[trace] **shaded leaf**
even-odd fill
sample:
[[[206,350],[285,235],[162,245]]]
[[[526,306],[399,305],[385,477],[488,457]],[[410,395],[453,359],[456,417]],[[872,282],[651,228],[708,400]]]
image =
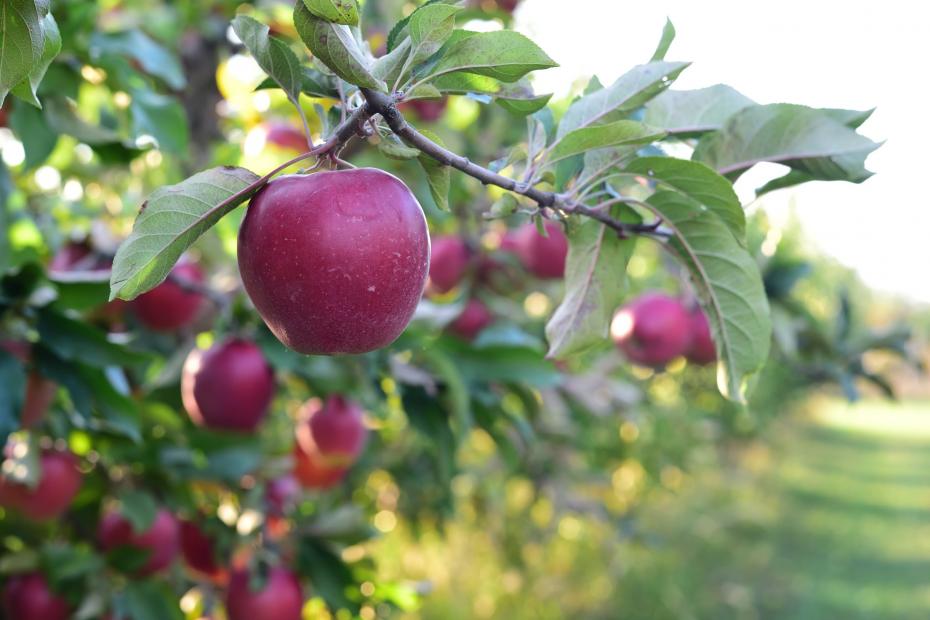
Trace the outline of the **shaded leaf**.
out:
[[[162,187],[152,193],[142,207],[133,227],[133,231],[119,247],[112,268],[110,298],[131,299],[153,288],[164,280],[179,257],[194,241],[228,212],[251,197],[258,190],[259,176],[245,169],[230,166],[211,169],[198,173],[176,185]]]
[[[187,84],[183,68],[177,57],[160,44],[141,31],[134,29],[122,32],[112,33],[96,32],[91,36],[89,50],[92,59],[99,60],[106,54],[123,56],[136,61],[143,71],[160,79],[174,90],[181,90]]]
[[[706,88],[683,91],[669,90],[659,95],[646,104],[643,122],[666,129],[672,134],[690,136],[720,129],[728,118],[740,110],[755,105],[754,101],[743,95],[731,87],[723,84],[718,84]]]
[[[59,133],[53,129],[47,119],[48,106],[46,102],[46,113],[31,106],[22,105],[14,107],[10,116],[10,124],[18,139],[22,142],[25,153],[24,167],[28,170],[43,164],[51,154],[58,142]]]
[[[3,0],[0,4],[0,105],[2,105],[9,91],[22,81],[28,77],[42,57],[44,48],[44,34],[41,22],[48,12],[47,3],[38,3],[33,0]]]
[[[4,386],[0,393],[0,445],[5,445],[9,434],[17,430],[20,426],[20,420],[26,382],[26,374],[22,363],[15,357],[3,348],[0,348],[0,386]]]
[[[146,362],[149,357],[145,354],[136,352],[108,340],[106,333],[84,321],[71,318],[55,310],[44,309],[39,312],[37,328],[43,345],[54,352],[61,359],[81,362],[88,365],[97,367],[114,366],[137,366]]]
[[[772,331],[772,325],[762,280],[758,267],[747,251],[739,244],[720,219],[712,212],[687,196],[671,191],[660,191],[646,200],[647,206],[661,217],[674,234],[667,246],[689,272],[703,309],[709,320],[718,354],[718,387],[725,397],[744,403],[751,379],[761,368],[767,359]]]
[[[146,90],[132,90],[130,109],[133,131],[136,138],[145,135],[151,135],[157,142],[159,149],[178,155],[186,155],[188,151],[188,126],[186,114],[182,105],[175,98]]]
[[[40,23],[43,34],[43,48],[42,55],[34,65],[26,78],[12,89],[12,93],[21,99],[28,102],[34,106],[41,108],[41,104],[36,96],[38,88],[50,65],[61,49],[62,41],[59,29],[53,15],[49,12]]]
[[[238,15],[232,22],[233,28],[261,68],[281,87],[292,101],[297,101],[303,85],[303,75],[301,69],[301,64],[297,57],[284,42],[276,38],[269,36],[270,28],[250,17],[243,15]]]
[[[134,532],[140,534],[148,530],[154,522],[158,510],[158,506],[154,498],[148,492],[137,490],[125,490],[120,495],[120,512],[130,523]]]
[[[451,183],[451,168],[439,162],[428,155],[422,153],[417,159],[426,174],[427,180],[431,195],[438,208],[445,211],[449,210],[448,196]],[[442,140],[432,131],[420,129],[421,133],[440,146],[444,146]]]

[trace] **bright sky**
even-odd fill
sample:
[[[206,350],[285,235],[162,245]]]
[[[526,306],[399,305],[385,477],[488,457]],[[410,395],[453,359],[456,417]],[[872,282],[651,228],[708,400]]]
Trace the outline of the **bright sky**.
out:
[[[930,304],[930,199],[922,185],[930,140],[926,62],[930,59],[930,10],[923,2],[839,0],[781,0],[777,2],[748,2],[744,0],[659,0],[631,3],[614,0],[526,0],[517,13],[518,26],[560,64],[560,68],[537,73],[536,91],[564,93],[572,81],[595,74],[607,85],[630,67],[650,59],[667,15],[674,22],[678,35],[666,59],[693,61],[673,87],[687,90],[724,82],[760,103],[790,102],[819,107],[878,109],[860,131],[875,141],[888,140],[866,163],[876,175],[862,184],[818,182],[764,196],[763,205],[775,217],[784,217],[793,206],[815,246],[857,270],[869,286]],[[773,175],[771,167],[767,173],[746,175],[736,186],[747,202],[753,189]]]

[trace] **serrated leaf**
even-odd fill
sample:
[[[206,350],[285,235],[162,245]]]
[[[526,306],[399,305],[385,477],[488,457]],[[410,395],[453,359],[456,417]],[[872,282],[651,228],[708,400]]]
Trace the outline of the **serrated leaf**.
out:
[[[420,156],[421,152],[417,149],[406,145],[395,136],[391,134],[382,139],[378,145],[379,150],[387,157],[397,160],[407,160],[414,159]]]
[[[650,61],[663,61],[676,35],[676,31],[674,25],[668,17],[664,26],[661,37],[656,49]]]
[[[428,79],[434,79],[440,76],[458,71],[487,76],[505,82],[515,82],[531,71],[559,66],[534,43],[523,35],[512,31],[503,30],[481,33],[463,31],[443,48],[441,56],[436,64],[428,68]]]
[[[397,22],[392,28],[388,34],[386,42],[386,51],[391,53],[409,34],[408,25],[412,17],[413,13],[411,14]],[[424,4],[417,8],[414,12],[429,6],[436,4],[442,4],[459,5],[461,0],[428,0]]]
[[[346,81],[356,86],[375,89],[387,93],[387,87],[383,82],[372,75],[369,58],[363,53],[349,27],[344,25],[331,23],[316,17],[308,10],[302,1],[295,4],[294,19],[295,26],[301,38],[313,54],[334,73]]]
[[[635,245],[635,238],[620,239],[616,233],[599,222],[585,218],[568,228],[569,251],[566,262],[565,293],[562,301],[546,325],[546,335],[549,346],[548,358],[562,359],[584,351],[605,341],[613,314],[622,302],[626,291],[626,267]],[[618,206],[612,210],[613,217],[633,222],[636,217],[628,207]]]
[[[9,434],[17,430],[20,426],[20,420],[26,382],[26,374],[22,363],[5,349],[0,348],[0,384],[3,388],[0,392],[0,444],[5,445]]]
[[[61,49],[62,41],[59,29],[53,15],[49,12],[40,23],[43,34],[43,51],[41,57],[34,65],[25,79],[11,90],[14,95],[36,107],[41,108],[41,104],[36,96],[37,90],[50,65]]]
[[[596,149],[625,145],[648,144],[664,137],[665,132],[635,121],[621,120],[612,123],[577,129],[563,135],[551,151],[547,163],[550,164]]]
[[[669,90],[659,95],[646,104],[643,122],[667,130],[672,134],[687,136],[696,135],[721,128],[728,118],[742,109],[755,105],[754,101],[743,95],[731,87],[723,84],[719,84],[705,88],[683,91]]]
[[[721,220],[711,211],[685,195],[672,191],[660,191],[647,199],[646,204],[674,233],[667,246],[689,273],[711,327],[718,354],[718,387],[726,397],[743,403],[752,378],[767,360],[773,326],[759,268],[746,249],[739,244]]]
[[[637,66],[619,78],[610,86],[583,97],[574,102],[566,112],[559,126],[557,136],[560,138],[573,130],[595,124],[608,122],[639,107],[669,87],[673,81],[690,63],[662,61]]]
[[[784,164],[813,180],[841,180],[859,183],[873,174],[864,168],[865,158],[880,145],[864,137],[826,113],[816,109],[790,104],[773,104],[749,107],[732,116],[721,130],[701,138],[692,158],[705,163],[732,179],[738,178],[743,172],[759,162],[771,162]]]
[[[262,69],[285,91],[291,101],[297,102],[302,88],[302,78],[301,64],[297,57],[284,42],[269,35],[270,28],[250,17],[244,15],[240,15],[233,19],[232,24],[234,30]]]
[[[421,154],[417,159],[426,174],[427,180],[431,195],[437,207],[444,211],[449,211],[448,197],[451,183],[451,167],[442,164],[426,154]],[[442,140],[434,133],[428,130],[420,129],[420,133],[439,145],[444,146]]]
[[[243,168],[229,166],[211,169],[198,173],[176,185],[163,187],[152,193],[141,209],[130,235],[120,246],[115,256],[111,278],[111,298],[131,299],[153,288],[164,280],[179,257],[194,241],[228,212],[251,197],[257,190],[258,175]]]
[[[455,16],[461,11],[461,7],[447,4],[434,3],[419,8],[412,13],[408,25],[409,36],[412,43],[410,62],[411,66],[422,62],[437,52],[452,34],[455,22]]]
[[[333,23],[351,26],[359,25],[359,16],[358,7],[355,0],[303,0],[303,3],[310,12],[317,17]]]
[[[701,163],[667,157],[643,157],[635,160],[625,167],[625,171],[641,175],[677,190],[704,205],[717,215],[741,243],[745,243],[746,223],[744,211],[731,183],[712,169]]]
[[[187,155],[189,135],[187,117],[183,107],[177,99],[147,90],[132,90],[130,108],[133,134],[138,138],[144,135],[150,135],[155,139],[160,149],[178,155]]]
[[[140,30],[134,29],[121,32],[111,33],[96,32],[91,36],[89,50],[92,59],[98,61],[106,54],[122,56],[135,60],[144,72],[160,79],[174,90],[182,90],[187,83],[182,65],[174,54]]]
[[[11,89],[28,77],[42,57],[44,48],[44,37],[41,21],[48,12],[47,3],[37,3],[32,0],[3,0],[0,4],[0,105],[2,105]]]

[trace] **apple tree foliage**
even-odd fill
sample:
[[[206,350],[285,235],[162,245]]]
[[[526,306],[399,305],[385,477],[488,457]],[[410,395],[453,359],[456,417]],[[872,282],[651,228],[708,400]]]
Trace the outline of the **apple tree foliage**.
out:
[[[225,561],[285,563],[302,576],[311,604],[344,610],[414,608],[418,597],[416,585],[381,581],[369,556],[349,552],[375,536],[369,517],[388,508],[412,520],[441,518],[453,511],[451,481],[464,468],[456,453],[479,430],[494,440],[505,467],[539,479],[560,475],[547,457],[573,446],[594,471],[629,449],[601,431],[616,410],[652,411],[649,397],[609,342],[614,310],[647,286],[678,281],[709,318],[717,353],[717,384],[726,401],[708,395],[709,376],[696,368],[681,388],[701,393],[723,419],[745,419],[753,385],[769,392],[833,381],[855,397],[857,378],[890,389],[863,361],[863,353],[880,347],[906,355],[907,331],[870,334],[857,327],[845,298],[835,326],[821,324],[791,293],[807,271],[796,256],[760,254],[760,224],[747,216],[732,183],[757,163],[782,163],[789,172],[757,189],[758,195],[813,180],[860,182],[870,177],[863,161],[878,145],[856,132],[870,112],[754,102],[727,85],[680,91],[673,84],[690,63],[668,59],[675,32],[669,22],[653,56],[606,85],[593,77],[582,93],[563,103],[532,90],[532,74],[556,66],[556,60],[522,34],[506,29],[474,33],[463,26],[473,19],[511,20],[483,3],[429,0],[391,26],[396,2],[304,0],[243,6],[231,1],[94,3],[77,0],[5,0],[0,8],[0,97],[10,129],[0,129],[3,149],[22,148],[21,160],[0,170],[0,324],[3,341],[29,341],[32,355],[25,360],[0,348],[0,439],[27,449],[8,450],[3,472],[33,486],[39,478],[38,451],[66,445],[81,458],[82,487],[66,517],[51,523],[32,522],[10,510],[0,518],[4,576],[39,569],[83,620],[113,611],[135,620],[208,612],[222,600],[223,583],[174,568],[167,574],[137,578],[138,556],[98,550],[93,535],[103,507],[114,503],[139,532],[153,522],[159,505],[204,525]],[[285,349],[267,330],[240,289],[229,247],[246,202],[284,170],[337,168],[349,162],[389,169],[408,183],[424,203],[433,232],[460,234],[479,255],[461,286],[444,296],[425,298],[404,335],[385,350],[345,358],[305,357]],[[308,398],[348,393],[365,407],[376,430],[362,459],[336,489],[302,493],[282,535],[269,532],[265,487],[290,468],[295,409]],[[231,333],[256,341],[277,374],[278,388],[271,414],[255,435],[216,432],[194,425],[183,413],[179,387],[181,367],[191,348]],[[241,164],[242,125],[233,101],[217,94],[214,74],[232,57],[251,57],[265,75],[253,87],[306,138],[307,148],[255,171]],[[211,275],[202,293],[210,306],[194,325],[169,335],[145,329],[123,305],[163,283],[179,259],[193,252]],[[508,253],[481,241],[528,221],[558,223],[569,241],[564,281],[536,283]],[[48,270],[49,249],[68,245],[64,225],[90,232],[90,254],[104,261],[90,269]],[[499,319],[470,343],[445,330],[473,294],[482,298]],[[468,127],[418,121],[410,104],[446,99],[481,108]],[[48,415],[31,431],[20,428],[29,377],[35,373],[57,385]],[[76,198],[49,191],[43,179],[57,175],[84,188]],[[388,477],[395,493],[387,505],[372,481]],[[629,263],[651,264],[649,279],[628,276]],[[183,612],[176,601],[193,586],[199,594]],[[543,291],[542,311],[525,301]],[[553,423],[553,408],[570,414]]]

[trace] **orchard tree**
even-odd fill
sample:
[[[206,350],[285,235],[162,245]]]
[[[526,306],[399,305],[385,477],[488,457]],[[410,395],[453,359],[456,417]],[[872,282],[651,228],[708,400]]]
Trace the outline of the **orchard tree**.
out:
[[[473,32],[462,27],[474,18],[508,24],[517,3],[429,0],[388,29],[382,22],[396,7],[387,1],[311,0],[250,6],[228,1],[158,3],[8,0],[0,10],[0,145],[0,214],[5,230],[0,248],[0,437],[6,445],[0,488],[4,614],[9,618],[196,618],[225,607],[226,618],[295,619],[325,607],[365,618],[417,606],[418,587],[381,580],[363,545],[397,513],[415,522],[452,513],[451,480],[463,467],[456,455],[478,430],[494,440],[507,472],[523,472],[537,483],[537,494],[567,472],[560,459],[571,448],[601,474],[631,450],[614,430],[617,412],[639,406],[641,425],[664,410],[631,380],[688,363],[683,388],[707,395],[714,366],[722,401],[709,397],[719,415],[747,416],[746,401],[770,358],[781,368],[808,367],[810,380],[883,382],[861,359],[870,348],[905,345],[907,333],[864,340],[849,354],[850,329],[818,350],[771,348],[773,308],[787,307],[791,283],[778,288],[777,265],[767,264],[732,183],[757,163],[782,163],[788,173],[758,189],[757,195],[814,180],[861,182],[870,176],[863,161],[878,145],[855,131],[870,112],[754,102],[726,85],[679,91],[671,87],[689,63],[665,59],[676,33],[669,22],[652,57],[606,86],[593,77],[582,93],[563,103],[532,91],[531,74],[557,65],[538,45],[511,29]],[[266,169],[243,167],[242,145],[274,160]],[[264,74],[243,97],[231,92],[255,64]],[[627,277],[636,263],[660,267],[649,280]],[[660,432],[661,448],[687,455],[675,440]],[[478,107],[468,123],[453,128],[452,118]],[[62,221],[84,230],[83,236],[61,235]],[[557,407],[573,414],[555,424],[548,412]]]

